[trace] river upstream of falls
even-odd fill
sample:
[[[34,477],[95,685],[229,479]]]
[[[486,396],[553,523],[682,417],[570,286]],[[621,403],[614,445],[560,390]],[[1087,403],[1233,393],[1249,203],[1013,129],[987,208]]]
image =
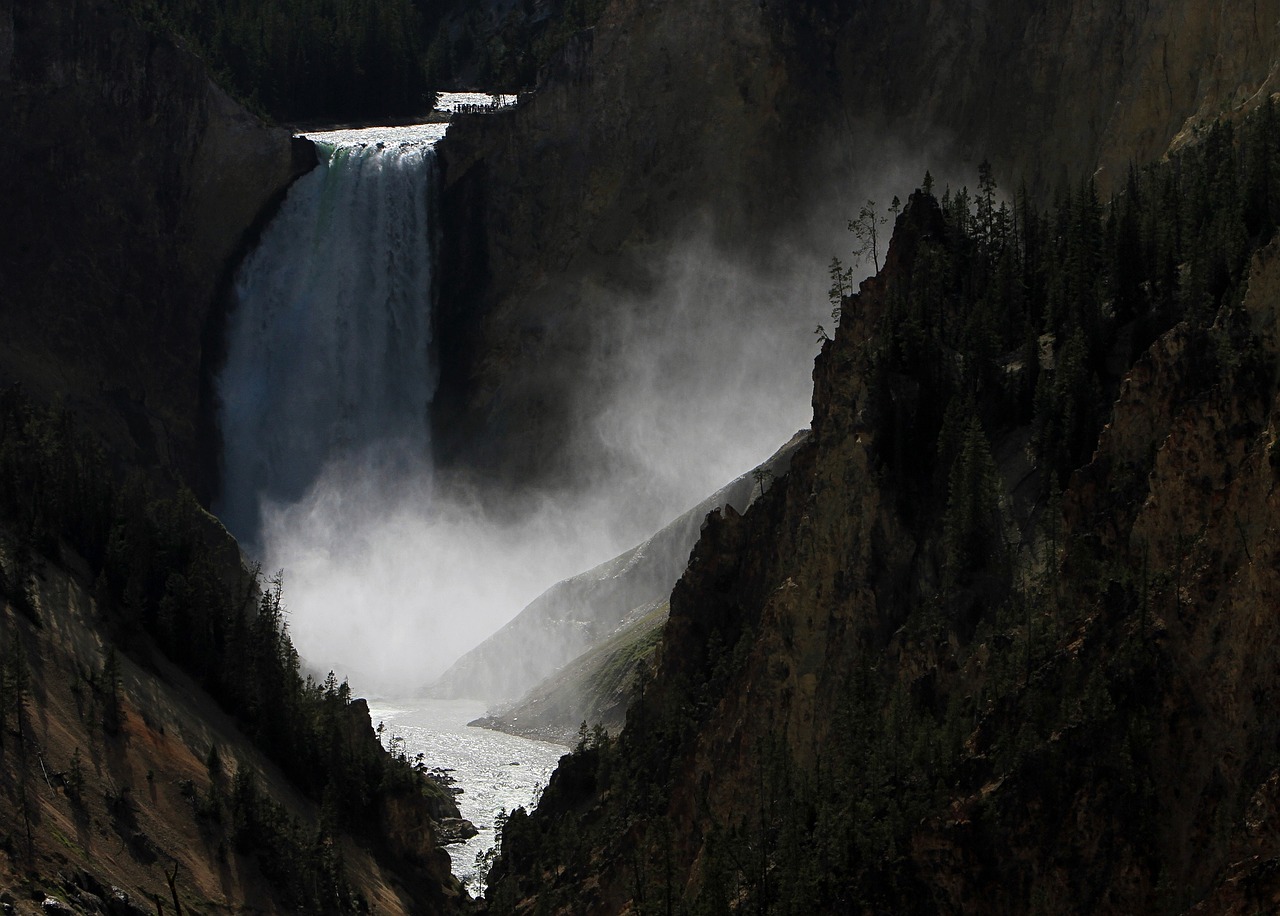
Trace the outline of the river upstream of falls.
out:
[[[474,896],[483,893],[483,871],[478,865],[478,857],[495,844],[495,820],[500,812],[509,812],[520,806],[531,809],[560,757],[568,750],[563,746],[530,740],[465,724],[486,712],[483,702],[412,699],[375,701],[371,706],[372,720],[384,724],[383,741],[402,737],[405,751],[411,759],[421,752],[429,768],[447,770],[462,793],[455,798],[463,817],[473,822],[480,833],[464,844],[448,845],[454,872]]]

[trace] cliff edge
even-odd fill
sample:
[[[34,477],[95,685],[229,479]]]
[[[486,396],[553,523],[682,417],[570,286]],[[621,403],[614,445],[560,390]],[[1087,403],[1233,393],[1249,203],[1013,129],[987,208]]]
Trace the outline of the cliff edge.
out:
[[[20,382],[30,395],[47,402],[59,398],[96,427],[113,450],[130,466],[170,468],[207,498],[215,479],[209,396],[201,387],[217,336],[215,298],[233,259],[263,211],[309,163],[307,148],[295,148],[288,132],[248,113],[211,82],[201,61],[164,35],[143,30],[113,0],[15,0],[0,17],[0,115],[10,135],[0,154],[0,189],[11,239],[0,252],[0,274],[5,302],[0,314],[0,382]]]

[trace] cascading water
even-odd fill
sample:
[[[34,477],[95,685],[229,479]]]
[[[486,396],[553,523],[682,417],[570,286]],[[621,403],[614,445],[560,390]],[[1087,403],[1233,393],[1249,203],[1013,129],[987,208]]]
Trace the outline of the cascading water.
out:
[[[436,382],[431,339],[434,148],[446,125],[311,134],[323,162],[298,182],[235,280],[237,303],[228,323],[228,359],[218,380],[224,448],[221,517],[268,571],[283,570],[293,641],[311,672],[334,670],[365,696],[400,697],[381,709],[406,740],[409,753],[430,753],[433,764],[455,768],[486,843],[498,808],[527,803],[532,786],[539,785],[559,752],[518,739],[462,740],[474,708],[415,700],[423,686],[552,584],[619,554],[653,529],[611,527],[634,516],[636,496],[625,484],[551,501],[531,493],[514,509],[478,498],[456,480],[446,487],[432,477],[428,413]],[[654,456],[650,468],[680,475],[698,462],[673,457],[672,414],[677,429],[697,429],[700,451],[708,419],[742,428],[765,456],[796,427],[788,410],[761,409],[786,391],[803,414],[809,388],[804,359],[795,384],[776,384],[791,375],[760,374],[759,367],[779,363],[777,325],[734,321],[744,301],[774,301],[785,292],[756,274],[722,262],[704,245],[692,245],[667,267],[671,282],[650,300],[609,304],[624,319],[615,331],[634,351],[615,362],[625,383],[600,395],[610,402],[597,431],[612,442],[642,445]],[[756,416],[773,417],[776,425],[761,433],[706,395],[728,390]],[[440,99],[437,107],[467,113],[491,110],[514,99],[458,95]],[[724,482],[719,477],[686,484],[694,500]],[[464,877],[473,873],[474,848],[453,853]],[[672,518],[691,504],[673,496],[661,506]],[[795,334],[808,348],[811,319],[802,319]],[[679,386],[698,382],[702,402]],[[694,409],[681,414],[677,400]]]
[[[429,644],[450,643],[435,626],[468,605],[450,582],[477,583],[476,551],[457,513],[432,493],[428,413],[436,382],[432,343],[434,147],[446,124],[310,134],[322,162],[296,184],[235,280],[236,305],[229,321],[227,362],[218,380],[223,440],[223,495],[217,510],[232,532],[273,569],[286,569],[290,609],[304,621],[292,634],[309,665],[353,674],[362,693],[378,682],[377,671],[352,672],[347,660],[377,656],[400,672],[418,667]],[[382,710],[434,764],[454,770],[466,795],[464,808],[482,830],[476,839],[452,852],[460,876],[476,881],[476,853],[492,842],[497,810],[528,803],[560,754],[556,747],[487,731],[471,736],[462,725],[481,710],[438,701],[425,718],[417,704]],[[455,94],[440,101],[440,109],[483,109],[514,102],[513,98]]]
[[[433,149],[446,124],[311,134],[322,163],[296,183],[255,250],[240,269],[235,285],[237,304],[230,318],[227,361],[218,382],[223,440],[223,484],[219,515],[238,538],[253,544],[258,537],[264,505],[296,503],[331,463],[425,466],[429,449],[428,411],[437,379],[431,355]]]
[[[551,583],[598,559],[581,551],[572,519],[522,525],[490,515],[465,487],[438,488],[430,458],[429,410],[437,379],[432,340],[435,145],[447,128],[446,123],[308,134],[320,153],[321,165],[299,180],[235,277],[236,305],[228,319],[227,360],[217,381],[222,439],[222,496],[214,508],[264,570],[283,570],[295,645],[312,670],[350,676],[362,692],[397,693],[416,690]],[[438,104],[484,112],[515,101],[508,97],[456,94]]]

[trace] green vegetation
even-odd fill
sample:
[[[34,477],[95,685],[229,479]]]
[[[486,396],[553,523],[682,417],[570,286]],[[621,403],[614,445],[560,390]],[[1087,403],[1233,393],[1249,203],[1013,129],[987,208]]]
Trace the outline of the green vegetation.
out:
[[[244,855],[254,855],[282,901],[291,907],[308,911],[343,913],[368,912],[368,903],[350,885],[342,851],[336,839],[332,811],[327,808],[318,825],[309,829],[289,815],[286,809],[261,793],[254,775],[245,767],[235,773],[228,790],[225,777],[219,775],[213,784],[218,790],[204,808],[203,817],[226,824],[235,850]]]
[[[634,696],[637,682],[649,668],[662,631],[662,625],[669,611],[668,602],[662,602],[653,610],[623,632],[592,652],[591,656],[599,661],[598,667],[590,673],[586,687],[591,714],[597,715],[621,699]]]
[[[627,708],[637,695],[644,680],[652,671],[655,651],[670,607],[665,601],[649,608],[643,617],[631,621],[626,627],[572,661],[534,687],[519,704],[491,721],[500,729],[541,739],[571,743],[577,723],[584,721],[615,734],[623,725]]]
[[[590,867],[643,914],[871,912],[928,913],[962,908],[919,865],[932,854],[982,878],[990,911],[1019,911],[1069,885],[1073,912],[1117,907],[1109,868],[1149,877],[1151,885],[1127,888],[1151,911],[1180,911],[1196,898],[1161,857],[1174,817],[1157,797],[1157,777],[1168,765],[1167,730],[1175,665],[1150,608],[1177,608],[1179,570],[1149,570],[1146,558],[1088,536],[1087,524],[1065,535],[1060,485],[1089,460],[1124,371],[1161,335],[1180,324],[1189,338],[1181,401],[1221,388],[1267,415],[1276,379],[1239,309],[1252,255],[1273,238],[1280,221],[1280,118],[1270,101],[1241,124],[1220,123],[1171,161],[1130,173],[1122,192],[1105,204],[1088,181],[1062,193],[1044,212],[1024,192],[1002,201],[988,166],[980,171],[978,192],[917,190],[901,216],[886,266],[884,314],[823,351],[866,370],[875,470],[917,545],[910,587],[883,589],[875,619],[860,621],[854,649],[831,666],[836,712],[813,751],[784,745],[785,728],[746,753],[756,772],[708,775],[697,785],[699,742],[723,697],[749,671],[763,597],[778,586],[752,566],[772,562],[752,553],[732,581],[715,580],[683,617],[682,641],[630,714],[618,740],[596,734],[562,762],[537,811],[511,814],[490,877],[491,913],[512,912],[536,895],[538,912],[573,906]],[[704,531],[707,563],[743,546],[745,526],[773,550],[785,487],[766,491],[739,527]],[[1003,442],[1027,443],[1034,460],[1035,509],[1015,518],[992,453]],[[1135,466],[1115,474],[1094,504],[1114,516],[1136,511],[1126,481],[1144,481],[1151,467]],[[845,268],[832,262],[832,303],[850,325],[861,302],[846,295]],[[1280,761],[1273,728],[1253,769],[1265,774]],[[860,247],[872,254],[875,214],[863,209]],[[1223,797],[1219,821],[1234,824],[1246,799]],[[675,835],[667,809],[679,785],[680,818],[691,830]],[[1082,797],[1099,816],[1091,822],[1066,822]],[[923,853],[912,845],[922,836],[951,843]]]
[[[382,751],[362,706],[355,706],[348,685],[331,676],[321,684],[303,676],[288,631],[280,576],[265,584],[241,568],[235,546],[186,489],[162,496],[141,476],[119,482],[104,454],[66,411],[38,408],[12,388],[0,392],[0,526],[20,548],[34,576],[37,557],[80,556],[95,578],[94,601],[114,639],[98,672],[85,672],[95,710],[101,703],[103,730],[109,741],[121,728],[119,650],[144,661],[157,649],[183,669],[237,720],[248,735],[325,812],[318,835],[294,823],[282,809],[262,797],[242,770],[227,797],[217,751],[211,748],[209,768],[213,784],[208,798],[198,800],[197,811],[215,822],[227,806],[237,849],[255,852],[287,902],[313,911],[344,912],[358,907],[341,874],[333,837],[338,829],[377,842],[381,807],[404,794],[436,798],[440,790],[424,778],[422,765]],[[21,706],[26,690],[25,653],[16,632],[8,632],[0,665],[0,727]],[[30,601],[30,590],[10,572],[2,583],[9,598]]]

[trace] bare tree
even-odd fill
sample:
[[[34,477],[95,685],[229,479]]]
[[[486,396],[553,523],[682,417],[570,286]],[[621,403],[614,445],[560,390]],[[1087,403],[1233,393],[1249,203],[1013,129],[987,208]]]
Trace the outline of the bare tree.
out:
[[[878,216],[875,201],[868,200],[861,209],[857,218],[849,221],[848,228],[855,236],[857,243],[852,252],[855,257],[864,260],[867,254],[871,255],[875,270],[878,274],[880,268],[878,258],[878,228],[887,223],[887,218]]]

